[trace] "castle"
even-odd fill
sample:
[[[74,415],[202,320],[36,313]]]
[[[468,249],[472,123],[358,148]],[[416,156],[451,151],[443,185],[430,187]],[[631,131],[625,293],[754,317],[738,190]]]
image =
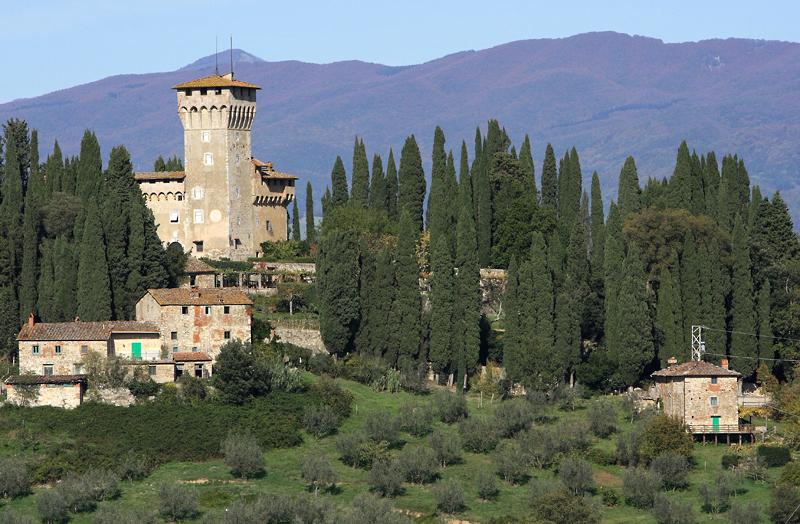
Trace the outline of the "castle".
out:
[[[251,127],[256,114],[256,93],[259,86],[234,79],[233,72],[222,76],[217,74],[173,86],[177,93],[178,111],[184,130],[185,154],[185,172],[152,172],[135,174],[148,206],[153,211],[161,240],[168,245],[176,244],[200,257],[214,259],[227,258],[240,261],[259,255],[261,242],[288,239],[288,205],[295,199],[295,176],[274,170],[271,162],[261,162],[251,157]]]

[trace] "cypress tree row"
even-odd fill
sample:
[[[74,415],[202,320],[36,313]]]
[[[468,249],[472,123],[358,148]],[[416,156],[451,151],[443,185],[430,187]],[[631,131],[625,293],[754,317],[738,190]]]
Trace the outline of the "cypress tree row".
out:
[[[349,203],[350,205],[360,209],[366,209],[369,204],[369,167],[363,139],[360,143],[358,137],[356,136],[353,154],[352,188]]]
[[[427,185],[424,174],[419,148],[413,134],[407,138],[401,153],[400,167],[398,173],[399,188],[398,193],[398,207],[408,212],[415,230],[418,234],[423,228],[423,208]]]
[[[447,240],[444,236],[440,236],[431,254],[431,267],[433,274],[430,279],[431,327],[429,357],[433,371],[438,374],[456,374],[458,362],[456,349],[453,345],[454,317],[455,304],[454,299],[456,295],[453,267],[453,262]]]
[[[437,125],[434,136],[432,158],[431,181],[430,195],[428,199],[428,206],[426,212],[426,218],[427,228],[430,234],[430,246],[435,249],[440,238],[447,233],[449,219],[448,193],[451,189],[445,180],[447,168],[447,156],[444,148],[445,138],[443,131]]]
[[[737,213],[732,238],[732,249],[733,263],[732,278],[731,321],[730,330],[741,333],[755,334],[757,329],[755,312],[754,295],[754,288],[751,271],[752,265],[750,257],[749,242],[741,216]],[[757,338],[747,335],[732,335],[730,354],[737,357],[748,357],[753,358],[758,357]],[[745,376],[751,375],[757,367],[758,361],[746,358],[737,358],[735,368]]]
[[[636,213],[640,211],[642,206],[641,199],[641,190],[634,158],[630,155],[626,160],[620,174],[619,180],[618,201],[620,216],[623,222],[629,213]]]
[[[398,228],[396,266],[397,296],[392,308],[392,322],[393,330],[391,341],[397,352],[397,360],[401,362],[416,360],[419,355],[421,331],[421,298],[419,290],[419,269],[416,258],[415,249],[415,243],[418,235],[414,221],[406,208],[402,207],[400,211],[400,217]]]
[[[344,355],[351,347],[354,334],[358,324],[360,303],[359,290],[359,275],[358,258],[359,242],[355,231],[332,229],[322,235],[319,242],[316,263],[317,284],[320,333],[325,346],[331,354]]]
[[[396,164],[393,155],[393,150],[390,148],[387,164],[386,175],[387,199],[387,209],[390,220],[397,221],[399,217],[398,212],[398,198],[399,184]]]
[[[388,188],[383,169],[382,160],[379,154],[375,154],[373,159],[372,176],[369,195],[370,199],[369,208],[375,211],[382,212],[388,212]]]
[[[112,314],[111,285],[109,278],[109,269],[106,258],[106,251],[103,241],[103,231],[100,215],[94,197],[90,197],[86,206],[85,222],[80,247],[78,262],[77,287],[77,316],[84,321],[98,321],[110,319]]]
[[[297,199],[294,199],[292,213],[292,239],[296,241],[301,241],[301,234],[300,219],[298,207],[297,203]]]
[[[306,226],[306,239],[309,244],[312,245],[316,244],[316,235],[314,207],[313,192],[311,182],[309,181],[306,188],[306,204],[305,208]]]
[[[548,142],[542,167],[541,192],[541,204],[544,206],[552,206],[553,209],[557,209],[558,200],[557,169],[554,151],[550,143]]]
[[[617,358],[620,380],[625,386],[630,386],[636,383],[647,365],[651,362],[655,355],[652,333],[652,328],[647,301],[646,280],[642,266],[639,247],[632,242],[628,249],[628,253],[623,264],[623,279],[620,287],[618,317],[619,343],[617,350]]]
[[[331,173],[331,188],[332,188],[329,205],[332,210],[347,205],[349,197],[348,192],[346,174],[343,163],[340,156],[338,155]],[[325,206],[323,206],[323,213],[326,212]]]

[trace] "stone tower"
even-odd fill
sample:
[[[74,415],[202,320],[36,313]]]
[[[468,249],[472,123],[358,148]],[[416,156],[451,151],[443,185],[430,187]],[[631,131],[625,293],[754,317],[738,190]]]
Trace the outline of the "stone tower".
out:
[[[234,80],[232,72],[223,76],[215,75],[174,86],[177,91],[178,112],[184,128],[185,146],[185,200],[182,219],[184,237],[189,244],[183,247],[212,258],[227,257],[241,260],[255,254],[251,192],[251,128],[256,112],[256,91],[261,88],[252,84]]]

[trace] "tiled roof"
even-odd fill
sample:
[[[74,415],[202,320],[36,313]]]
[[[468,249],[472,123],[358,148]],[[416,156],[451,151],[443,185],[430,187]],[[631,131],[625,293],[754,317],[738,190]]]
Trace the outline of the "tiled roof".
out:
[[[703,361],[696,361],[692,360],[678,365],[673,369],[667,368],[655,372],[650,376],[738,376],[742,376],[738,372],[728,369]]]
[[[63,384],[86,383],[86,375],[38,375],[34,377],[31,377],[36,384]],[[12,376],[5,381],[6,384],[15,384],[27,382],[27,376],[20,380],[21,376]]]
[[[279,179],[291,179],[296,180],[299,178],[293,175],[273,170],[272,161],[264,163],[252,157],[251,162],[255,166],[257,171],[263,176],[268,178]]]
[[[214,273],[215,269],[209,265],[196,258],[192,256],[188,256],[185,268],[185,273]]]
[[[235,80],[228,79],[216,74],[214,75],[175,85],[173,89],[191,88],[198,87],[244,87],[248,88],[261,89],[259,86],[252,84]]]
[[[151,289],[147,291],[161,306],[171,305],[253,305],[253,302],[243,293],[237,289],[229,288],[194,288],[187,289],[184,288],[180,289]]]
[[[150,322],[123,321],[84,322],[79,321],[64,323],[38,323],[31,326],[26,323],[18,335],[17,340],[40,341],[93,341],[108,340],[113,332],[130,332],[159,333],[159,328]]]
[[[212,361],[211,357],[207,354],[203,352],[181,352],[179,353],[172,353],[172,359],[176,362],[203,361]]]
[[[171,180],[180,180],[185,178],[185,171],[163,171],[161,172],[140,172],[134,173],[135,181],[165,180],[163,179]]]

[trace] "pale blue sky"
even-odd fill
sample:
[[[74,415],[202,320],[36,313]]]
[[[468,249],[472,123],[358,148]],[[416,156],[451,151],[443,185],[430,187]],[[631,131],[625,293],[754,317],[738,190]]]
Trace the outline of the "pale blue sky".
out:
[[[484,0],[440,1],[427,0],[326,2],[322,1],[184,0],[78,0],[70,3],[62,0],[0,0],[2,19],[0,34],[0,103],[36,96],[118,74],[172,71],[214,52],[214,37],[219,37],[221,50],[227,48],[229,35],[233,34],[234,46],[269,61],[294,60],[322,63],[354,59],[391,65],[416,64],[467,49],[478,50],[521,39],[558,38],[593,31],[612,31],[655,37],[670,43],[732,37],[800,42],[800,1],[676,1],[618,0],[613,2],[562,0],[557,2]]]

